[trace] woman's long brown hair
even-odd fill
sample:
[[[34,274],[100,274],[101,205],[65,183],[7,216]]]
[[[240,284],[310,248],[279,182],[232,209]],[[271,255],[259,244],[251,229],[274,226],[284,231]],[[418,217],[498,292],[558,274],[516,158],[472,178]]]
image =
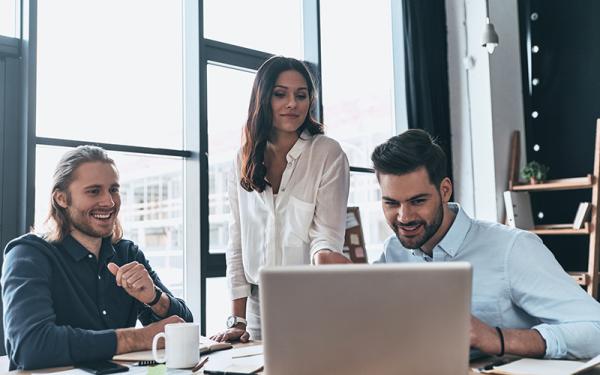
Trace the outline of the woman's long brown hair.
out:
[[[306,128],[312,135],[323,134],[323,125],[319,123],[313,118],[311,113],[316,99],[315,85],[311,75],[305,64],[299,60],[292,58],[280,56],[274,56],[266,61],[258,70],[254,80],[248,112],[248,116],[243,135],[243,143],[241,153],[241,174],[240,185],[249,192],[255,190],[259,192],[264,191],[268,183],[266,179],[267,170],[264,164],[265,152],[269,136],[273,127],[272,118],[271,100],[273,89],[279,75],[283,72],[291,70],[296,71],[302,75],[306,81],[311,108],[304,122],[297,130],[300,135]]]

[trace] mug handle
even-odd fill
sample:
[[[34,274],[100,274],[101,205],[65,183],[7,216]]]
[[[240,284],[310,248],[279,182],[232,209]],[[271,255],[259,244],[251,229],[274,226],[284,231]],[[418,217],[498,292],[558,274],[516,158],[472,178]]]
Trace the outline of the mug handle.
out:
[[[161,332],[154,336],[152,344],[152,353],[154,361],[158,363],[165,363],[166,361],[166,353],[165,351],[165,355],[162,359],[158,358],[157,348],[158,340],[162,337],[165,341],[166,342],[166,337],[164,332]]]

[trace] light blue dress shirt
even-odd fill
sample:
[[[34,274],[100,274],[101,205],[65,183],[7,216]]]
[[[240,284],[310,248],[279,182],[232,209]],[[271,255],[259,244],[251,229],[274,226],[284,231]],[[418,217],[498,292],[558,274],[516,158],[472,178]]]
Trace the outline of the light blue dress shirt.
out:
[[[473,266],[472,302],[472,314],[492,327],[524,329],[537,329],[546,342],[545,358],[590,358],[600,354],[600,304],[588,294],[564,271],[553,255],[535,234],[496,223],[471,219],[457,203],[449,203],[450,209],[456,213],[455,220],[442,240],[435,246],[431,257],[418,249],[405,249],[394,235],[384,243],[384,251],[377,263],[467,261]]]

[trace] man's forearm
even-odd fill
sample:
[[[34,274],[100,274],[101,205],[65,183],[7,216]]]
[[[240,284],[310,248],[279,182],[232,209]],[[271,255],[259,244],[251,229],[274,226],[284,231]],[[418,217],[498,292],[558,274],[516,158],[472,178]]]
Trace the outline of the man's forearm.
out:
[[[494,327],[486,324],[473,316],[471,318],[471,346],[491,355],[508,354],[512,354],[530,357],[543,357],[546,352],[546,342],[540,333],[534,329],[516,329],[502,328],[501,333]]]
[[[528,357],[544,357],[546,350],[546,345],[545,341],[539,332],[534,329],[501,329],[504,337],[505,353]]]
[[[117,342],[116,353],[117,354],[125,353],[134,351],[147,350],[152,348],[152,342],[155,335],[163,331],[166,324],[180,323],[185,321],[181,317],[173,315],[167,318],[149,325],[143,328],[124,328],[115,330]],[[164,340],[159,342],[159,347],[164,347]]]
[[[168,293],[163,292],[159,300],[156,304],[151,307],[152,311],[158,316],[163,318],[167,316],[170,306],[170,299],[167,294]]]
[[[122,329],[117,329],[116,331],[117,345],[116,354],[120,354],[125,353],[143,350],[147,350],[151,348],[151,341],[153,337],[149,337],[148,333],[143,329],[129,328]]]
[[[246,318],[246,313],[247,297],[243,297],[243,298],[236,299],[232,301],[232,314],[239,317]]]

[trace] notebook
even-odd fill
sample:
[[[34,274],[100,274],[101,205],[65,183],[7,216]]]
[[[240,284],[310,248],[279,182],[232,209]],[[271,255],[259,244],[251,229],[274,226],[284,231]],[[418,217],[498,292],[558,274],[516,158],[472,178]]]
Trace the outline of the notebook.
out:
[[[264,364],[263,345],[251,345],[249,346],[241,346],[225,352],[220,352],[210,356],[210,359],[204,367],[204,373],[207,374],[215,373],[220,374],[253,374],[263,369]]]
[[[217,351],[230,349],[234,346],[227,342],[217,342],[209,339],[205,337],[201,336],[200,341],[199,351],[200,355],[205,354],[211,353]],[[115,355],[112,359],[116,361],[130,361],[134,362],[141,361],[152,361],[153,357],[152,350],[146,350]],[[157,351],[159,357],[164,357],[164,349],[162,349]]]

